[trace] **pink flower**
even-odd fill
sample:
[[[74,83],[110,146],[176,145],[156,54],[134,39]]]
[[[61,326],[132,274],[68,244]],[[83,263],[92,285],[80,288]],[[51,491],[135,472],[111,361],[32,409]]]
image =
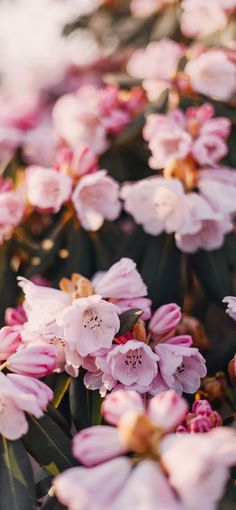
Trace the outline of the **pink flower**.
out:
[[[213,166],[228,153],[228,149],[225,140],[229,135],[231,127],[231,123],[227,118],[221,117],[212,118],[214,115],[214,109],[210,104],[206,103],[197,108],[192,107],[187,109],[185,113],[179,109],[172,110],[166,114],[152,114],[148,116],[143,132],[144,139],[148,141],[152,155],[149,161],[151,168],[156,169],[162,168],[178,160],[183,160],[187,155],[191,155],[199,165],[208,165]]]
[[[228,470],[236,461],[236,440],[235,431],[226,427],[222,428],[221,427],[202,434],[180,434],[164,438],[161,444],[161,456],[163,464],[168,473],[171,486],[176,490],[183,503],[188,509],[197,510],[200,508],[206,508],[213,510],[217,509],[217,503],[223,494],[226,482],[228,478]],[[195,453],[189,457],[189,452]]]
[[[59,211],[63,203],[68,200],[71,192],[72,183],[70,177],[51,168],[47,168],[32,166],[27,168],[26,177],[26,186],[27,198],[32,205],[42,210],[51,211],[55,213]]]
[[[0,372],[0,426],[0,431],[2,435],[11,440],[17,439],[27,432],[28,426],[24,411],[31,414],[37,418],[41,417],[43,414],[43,410],[46,409],[48,403],[53,397],[53,393],[47,385],[30,377],[26,377],[13,374],[6,376]]]
[[[132,309],[137,308],[142,310],[143,312],[142,317],[141,315],[142,320],[148,320],[151,316],[151,305],[152,303],[150,299],[146,298],[138,297],[139,298],[122,299],[118,299],[115,301],[121,312],[121,313],[130,309]]]
[[[87,469],[82,467],[74,468],[66,471],[57,477],[54,481],[54,485],[58,499],[70,510],[81,510],[95,508],[99,510],[106,508],[112,509],[113,502],[126,482],[131,471],[132,465],[129,459],[121,458],[109,461],[100,466],[93,467]],[[106,482],[109,478],[109,484]]]
[[[212,2],[206,2],[203,0],[184,0],[181,4],[183,11],[181,15],[181,30],[184,35],[191,38],[198,37],[204,37],[219,30],[224,29],[227,23],[227,18],[225,14],[223,9],[218,1]]]
[[[108,145],[106,138],[106,129],[101,122],[98,104],[97,90],[95,87],[86,85],[86,86],[80,88],[77,94],[68,94],[60,97],[60,98],[56,103],[53,110],[53,119],[54,125],[57,135],[69,144],[73,148],[79,145],[91,147],[95,152],[99,154],[105,151]]]
[[[174,303],[172,304],[164,305],[158,308],[154,313],[149,324],[149,329],[152,334],[152,338],[156,339],[161,336],[171,332],[175,330],[180,321],[182,316],[180,307]]]
[[[71,349],[77,352],[82,356],[86,356],[102,348],[110,348],[115,335],[119,331],[120,323],[118,315],[120,309],[112,304],[105,301],[98,295],[94,295],[89,297],[74,300],[73,304],[66,309],[58,320],[58,325],[64,328],[65,338]]]
[[[18,305],[14,308],[12,308],[8,307],[5,312],[5,322],[7,325],[8,326],[23,325],[24,323],[27,319],[24,309],[22,305]]]
[[[25,349],[20,349],[14,354],[9,357],[7,361],[7,365],[8,369],[16,373],[33,377],[38,378],[44,377],[50,374],[56,368],[57,360],[56,358],[57,352],[56,348],[52,345],[40,344],[42,345],[38,345],[30,346]]]
[[[222,246],[224,242],[225,234],[226,234],[233,230],[233,223],[226,217],[221,220],[216,217],[216,219],[209,219],[203,220],[199,231],[195,233],[182,234],[178,231],[175,235],[175,239],[177,247],[182,251],[188,253],[193,253],[200,249],[204,249],[208,251],[216,250]]]
[[[235,202],[236,198],[236,174],[234,169],[229,168],[220,166],[212,169],[203,169],[199,172],[198,181],[198,187],[202,196],[205,198],[214,210],[214,211],[219,212],[224,215],[235,214],[236,210],[236,206]]]
[[[199,388],[202,377],[206,376],[206,371],[205,360],[196,348],[191,348],[192,339],[188,336],[176,336],[156,345],[153,349],[159,357],[159,362],[158,362],[160,374],[167,387],[175,389],[178,394],[187,393],[194,393]]]
[[[100,277],[98,281],[94,283],[96,293],[101,295],[104,298],[108,298],[129,299],[141,297],[147,295],[147,288],[136,268],[136,264],[130,259],[124,257],[114,264],[111,267],[104,275]]]
[[[165,179],[161,177],[151,177],[135,183],[124,184],[121,191],[121,197],[124,201],[124,209],[134,217],[136,223],[141,224],[146,232],[153,235],[157,235],[164,231],[168,233],[173,232],[179,228],[183,221],[184,215],[184,191],[181,182],[176,179]]]
[[[93,174],[85,176],[81,178],[72,195],[72,200],[78,217],[84,229],[95,231],[101,227],[105,219],[112,221],[116,219],[119,215],[121,207],[118,197],[119,187],[114,179],[106,175],[108,173],[104,170],[101,170]]]
[[[8,356],[16,352],[17,349],[21,343],[21,337],[20,332],[18,329],[11,326],[6,326],[0,329],[0,360],[5,360],[9,357]]]
[[[24,205],[22,200],[20,196],[14,190],[0,191],[0,209],[1,211],[0,226],[7,225],[13,227],[19,224],[23,216],[24,210]]]
[[[90,467],[118,456],[126,452],[125,446],[121,443],[117,429],[115,427],[105,426],[96,426],[81,431],[80,433],[76,435],[73,441],[73,454],[81,463],[88,467]]]
[[[24,306],[27,314],[27,322],[25,326],[32,331],[44,330],[54,323],[55,325],[57,315],[61,315],[61,313],[65,308],[71,304],[72,300],[70,294],[59,290],[42,286],[36,285],[30,281],[22,277],[18,277],[18,284],[22,289],[25,296]]]
[[[236,297],[230,296],[228,296],[223,299],[224,304],[225,303],[227,303],[227,307],[226,312],[232,319],[236,320]]]
[[[162,91],[168,86],[170,86],[176,74],[179,62],[184,53],[183,46],[170,39],[163,39],[158,42],[152,42],[144,49],[140,49],[136,50],[128,61],[127,68],[128,73],[136,78],[144,79],[143,86],[147,92],[148,98],[152,101],[157,99]],[[166,58],[162,58],[164,54]]]
[[[229,475],[228,469],[236,460],[236,450],[235,431],[223,428],[203,434],[168,434],[186,414],[187,404],[171,390],[150,400],[146,411],[139,396],[133,392],[120,390],[108,396],[103,405],[103,412],[108,420],[118,428],[99,426],[81,431],[74,439],[74,453],[78,460],[89,466],[97,466],[86,468],[73,468],[58,476],[54,483],[58,499],[71,510],[81,510],[95,507],[99,510],[106,508],[117,510],[121,508],[138,508],[180,510],[197,510],[200,501],[201,507],[216,510],[216,504],[222,495],[225,483]],[[133,456],[106,461],[117,455],[124,455],[125,451],[136,454],[133,462]],[[190,451],[195,452],[193,456],[188,455]],[[105,483],[109,475],[109,484]]]
[[[118,390],[106,396],[105,400],[103,401],[102,408],[102,414],[105,418],[106,422],[112,425],[118,425],[119,421],[123,414],[131,410],[136,411],[138,413],[143,411],[144,407],[143,401],[140,395],[136,391],[128,390]]]
[[[144,139],[149,142],[149,147],[152,153],[152,156],[149,161],[150,167],[156,169],[160,169],[174,161],[180,159],[184,159],[190,151],[191,144],[192,140],[190,134],[183,130],[179,124],[178,119],[172,118],[171,114],[164,115],[158,114],[152,114],[147,117],[147,121],[143,133]]]
[[[134,339],[126,342],[125,344],[116,346],[108,353],[104,364],[98,355],[96,364],[103,370],[111,375],[114,381],[118,381],[126,386],[130,387],[136,383],[141,386],[148,388],[157,374],[158,368],[157,362],[159,358],[156,354],[154,354],[151,348],[143,342]]]
[[[164,7],[176,2],[176,0],[132,0],[130,6],[131,12],[133,16],[140,17],[147,17],[163,8]]]
[[[222,50],[208,50],[187,63],[185,70],[190,79],[192,90],[221,101],[227,101],[236,92],[236,66],[230,61]]]

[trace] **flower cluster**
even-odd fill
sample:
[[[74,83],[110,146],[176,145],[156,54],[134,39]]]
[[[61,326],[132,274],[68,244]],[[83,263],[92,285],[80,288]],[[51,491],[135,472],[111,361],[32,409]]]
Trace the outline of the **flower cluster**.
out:
[[[73,440],[73,454],[85,467],[72,468],[57,477],[54,482],[57,498],[71,510],[81,510],[86,507],[91,508],[95,505],[99,510],[105,507],[113,510],[142,506],[151,510],[159,508],[178,510],[197,510],[200,506],[214,510],[223,492],[229,473],[229,468],[236,460],[236,443],[235,432],[224,427],[197,434],[173,434],[175,427],[181,422],[187,411],[187,403],[171,390],[156,396],[149,401],[146,410],[140,397],[136,392],[119,390],[107,397],[103,405],[103,415],[108,425],[95,427],[83,430]]]
[[[193,252],[200,248],[210,250],[218,248],[223,244],[224,235],[233,229],[233,216],[235,215],[236,183],[234,170],[223,166],[216,166],[227,153],[227,146],[225,142],[230,130],[230,123],[228,119],[223,117],[213,117],[215,109],[209,104],[205,103],[200,107],[189,107],[184,114],[182,110],[176,109],[166,114],[153,114],[148,116],[144,131],[144,137],[148,142],[152,155],[148,164],[154,169],[164,169],[164,177],[151,177],[132,184],[124,184],[121,193],[126,211],[132,215],[137,223],[142,224],[145,231],[153,235],[157,235],[164,231],[168,233],[175,233],[176,243],[181,250],[188,252]],[[138,202],[145,205],[145,212],[137,207]]]

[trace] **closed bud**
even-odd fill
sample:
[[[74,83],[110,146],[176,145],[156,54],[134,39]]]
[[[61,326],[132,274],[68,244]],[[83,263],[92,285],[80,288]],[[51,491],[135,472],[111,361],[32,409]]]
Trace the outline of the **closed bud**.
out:
[[[16,352],[17,349],[21,343],[21,336],[18,330],[13,327],[7,326],[4,327],[0,329],[0,361],[5,360],[11,355]]]
[[[45,377],[51,373],[56,368],[57,364],[57,348],[53,345],[44,344],[40,344],[25,349],[21,349],[14,354],[8,358],[7,365],[8,369],[18,374],[30,376],[37,378]]]
[[[173,303],[173,304],[164,305],[157,309],[153,315],[149,324],[149,328],[153,338],[157,339],[166,334],[174,332],[181,319],[181,310],[178,305]]]
[[[17,307],[13,308],[10,307],[6,309],[5,314],[5,322],[7,325],[8,326],[23,325],[25,323],[27,319],[24,309],[22,305],[18,305]]]

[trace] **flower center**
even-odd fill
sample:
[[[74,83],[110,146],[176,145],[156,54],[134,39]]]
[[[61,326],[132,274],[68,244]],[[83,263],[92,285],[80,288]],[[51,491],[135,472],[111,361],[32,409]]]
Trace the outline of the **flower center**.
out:
[[[185,370],[185,367],[183,362],[182,362],[177,369],[178,374],[182,374]]]
[[[127,368],[127,371],[130,372],[130,370],[134,369],[136,370],[141,364],[142,366],[142,355],[140,351],[140,349],[137,349],[133,351],[128,351],[128,352],[125,359],[125,364]]]
[[[92,331],[101,327],[103,320],[100,318],[98,316],[96,312],[92,310],[87,310],[84,315],[83,327],[86,329],[87,328]]]

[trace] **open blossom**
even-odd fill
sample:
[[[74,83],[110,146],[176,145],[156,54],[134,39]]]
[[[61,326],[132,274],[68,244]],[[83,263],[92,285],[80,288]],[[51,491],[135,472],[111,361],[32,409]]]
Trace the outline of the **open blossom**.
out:
[[[98,281],[94,283],[96,293],[101,295],[105,298],[109,298],[128,299],[132,298],[145,296],[147,293],[147,288],[142,279],[136,268],[136,264],[131,259],[123,257],[119,262],[112,265],[110,269],[104,274],[100,277]]]
[[[158,367],[157,362],[159,358],[152,350],[151,347],[142,342],[132,339],[122,345],[114,346],[109,352],[105,359],[104,359],[98,355],[96,362],[98,366],[107,374],[111,375],[114,381],[115,386],[117,381],[127,387],[131,387],[136,384],[144,388],[148,389],[158,371]]]
[[[75,437],[73,443],[74,456],[86,467],[73,468],[58,476],[54,482],[57,498],[71,510],[91,509],[95,506],[99,510],[105,506],[111,510],[120,510],[120,508],[146,508],[153,510],[159,508],[175,510],[197,510],[200,500],[201,508],[210,508],[214,510],[223,492],[229,473],[229,468],[236,462],[236,439],[234,430],[223,428],[203,434],[170,434],[177,424],[182,421],[187,411],[187,404],[171,390],[149,400],[146,411],[141,400],[135,392],[122,390],[109,395],[104,402],[102,410],[106,421],[117,427],[97,426],[79,432]],[[136,454],[134,463],[132,456],[126,457],[125,452]],[[194,456],[189,456],[189,451],[194,451]],[[109,484],[104,482],[109,475]],[[187,482],[191,472],[191,483]]]
[[[101,348],[107,348],[111,347],[112,342],[116,333],[118,332],[120,324],[118,313],[119,313],[119,308],[112,304],[105,301],[98,295],[94,295],[89,297],[75,300],[71,306],[62,313],[62,317],[58,319],[58,324],[64,328],[65,338],[72,350],[78,352],[82,357],[92,353]]]
[[[192,234],[181,234],[181,232],[177,232],[175,235],[175,239],[177,247],[182,251],[187,253],[191,253],[195,252],[200,249],[204,249],[208,251],[216,250],[222,246],[224,242],[225,235],[233,230],[233,224],[231,220],[226,216],[222,219],[217,218],[217,214],[215,219],[207,219],[202,221],[201,227],[199,231]]]
[[[197,92],[221,101],[228,101],[236,91],[236,65],[228,59],[223,50],[212,50],[209,50],[189,61],[185,67],[185,71],[189,77],[192,89]]]
[[[229,136],[231,124],[227,118],[221,117],[214,118],[214,109],[212,105],[206,103],[197,108],[193,107],[188,108],[185,113],[179,109],[172,110],[166,114],[152,114],[148,116],[144,130],[144,137],[148,142],[152,155],[149,162],[151,168],[160,169],[177,160],[181,160],[190,155],[191,155],[200,166],[206,165],[213,166],[228,153],[228,149],[225,140]]]
[[[204,358],[199,352],[197,348],[191,347],[192,341],[191,337],[182,335],[171,338],[157,344],[154,348],[154,352],[158,355],[159,359],[158,364],[161,377],[168,388],[174,388],[178,394],[187,393],[194,393],[199,388],[201,379],[206,376],[207,372]],[[153,394],[155,394],[156,389],[154,384]]]
[[[205,2],[205,0],[184,0],[181,4],[183,11],[181,15],[181,30],[184,35],[188,37],[204,37],[216,31],[224,29],[227,23],[227,17],[224,11],[223,6],[220,1],[216,0],[213,2],[211,1]]]
[[[192,341],[191,337],[186,335],[178,336],[173,336],[181,317],[180,309],[175,304],[162,306],[156,311],[151,319],[147,332],[145,332],[145,326],[142,321],[142,329],[134,327],[130,334],[119,339],[115,339],[115,343],[107,349],[101,349],[93,354],[94,362],[90,366],[81,361],[82,366],[88,371],[84,378],[84,383],[88,389],[99,389],[102,396],[108,391],[116,390],[121,387],[128,389],[134,389],[141,393],[155,395],[169,388],[175,389],[178,394],[187,393],[194,393],[199,388],[201,380],[206,374],[205,360],[196,348],[191,347]],[[140,334],[142,330],[142,336],[135,338],[135,332]]]
[[[74,150],[79,145],[83,147],[90,147],[97,154],[103,153],[109,146],[108,139],[108,135],[117,133],[127,125],[135,112],[142,104],[143,100],[142,95],[139,90],[133,89],[126,100],[120,91],[118,87],[112,87],[98,88],[92,85],[84,85],[74,94],[68,94],[61,97],[56,103],[53,110],[53,119],[56,132],[59,137],[70,145]]]
[[[51,168],[47,168],[32,166],[26,170],[26,191],[28,202],[41,210],[51,211],[55,213],[59,211],[63,203],[68,200],[71,192],[72,183],[70,177]]]
[[[17,439],[27,432],[28,428],[28,423],[25,416],[25,412],[31,414],[37,418],[41,417],[49,401],[53,398],[53,394],[50,388],[42,382],[29,377],[14,374],[6,375],[0,373],[0,428],[1,434],[7,438],[13,440]]]
[[[150,234],[157,235],[164,231],[171,233],[178,229],[183,220],[184,212],[183,204],[184,202],[184,191],[181,182],[176,179],[165,179],[161,177],[151,177],[135,183],[124,184],[121,191],[121,197],[124,201],[124,207],[126,211],[132,215],[138,224],[142,224],[145,231]]]
[[[184,53],[184,49],[183,46],[170,39],[163,39],[158,42],[152,42],[144,49],[138,49],[134,51],[127,64],[127,71],[132,77],[143,79],[143,86],[147,93],[149,99],[153,101],[157,99],[163,90],[170,86],[175,77],[179,62]],[[164,54],[166,58],[162,58]]]
[[[79,220],[85,229],[95,231],[101,227],[105,219],[112,221],[116,219],[119,215],[121,207],[118,197],[119,189],[118,183],[113,178],[106,175],[108,173],[104,170],[100,170],[94,174],[83,176],[77,185],[72,195],[72,201],[76,211]]]

